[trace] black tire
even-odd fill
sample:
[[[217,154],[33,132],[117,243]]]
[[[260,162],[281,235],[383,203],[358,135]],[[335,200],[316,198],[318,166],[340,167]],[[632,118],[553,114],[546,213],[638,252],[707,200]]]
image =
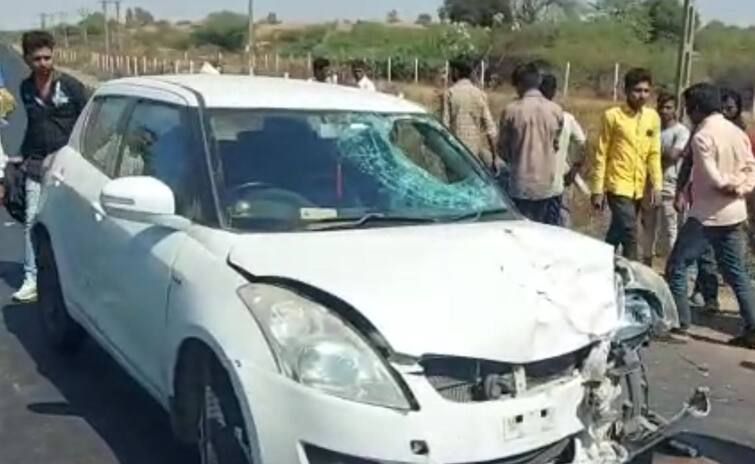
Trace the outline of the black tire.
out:
[[[64,301],[54,254],[49,239],[41,234],[37,241],[36,253],[38,268],[38,308],[39,320],[46,339],[49,345],[56,351],[63,354],[73,354],[78,351],[86,336],[82,327],[74,320],[70,316]]]
[[[239,404],[227,374],[218,363],[211,361],[205,370],[202,390],[205,394],[199,395],[199,422],[198,447],[201,464],[254,464],[246,428]]]

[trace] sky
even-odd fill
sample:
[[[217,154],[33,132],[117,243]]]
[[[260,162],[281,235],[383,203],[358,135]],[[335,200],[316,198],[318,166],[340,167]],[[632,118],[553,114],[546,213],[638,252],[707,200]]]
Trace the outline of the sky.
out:
[[[338,18],[353,19],[383,19],[388,11],[395,9],[399,12],[402,18],[413,19],[423,12],[435,13],[443,0],[256,0],[255,10],[258,15],[263,16],[272,11],[276,12],[282,21],[311,22]],[[97,10],[101,8],[96,0],[46,0],[24,1],[17,3],[12,0],[2,0],[3,6],[0,6],[0,30],[16,30],[38,26],[40,13],[66,13],[71,21],[78,16],[78,11],[82,8]],[[242,12],[246,10],[246,0],[147,0],[123,0],[123,8],[140,6],[152,12],[156,17],[175,20],[184,19],[200,19],[211,11],[225,9]],[[704,20],[718,19],[728,23],[740,25],[755,25],[755,9],[752,4],[752,0],[697,0]]]

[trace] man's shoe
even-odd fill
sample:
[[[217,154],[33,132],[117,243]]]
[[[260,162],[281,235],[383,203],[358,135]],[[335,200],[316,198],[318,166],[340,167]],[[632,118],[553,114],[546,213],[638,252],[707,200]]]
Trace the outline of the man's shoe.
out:
[[[711,301],[713,302],[706,302],[702,308],[702,311],[706,313],[713,314],[717,314],[721,312],[720,304],[716,301]]]
[[[657,341],[673,344],[685,344],[692,340],[687,330],[682,328],[675,328],[670,330],[667,334],[657,337]]]
[[[728,345],[736,347],[744,348],[752,350],[755,350],[755,330],[753,330],[732,339],[728,343]]]
[[[705,306],[705,302],[703,296],[699,293],[695,293],[690,297],[689,302],[691,306],[697,308],[701,308]]]
[[[37,301],[37,287],[36,282],[30,281],[26,281],[22,286],[17,292],[13,294],[13,300],[17,302],[24,303],[29,303]]]

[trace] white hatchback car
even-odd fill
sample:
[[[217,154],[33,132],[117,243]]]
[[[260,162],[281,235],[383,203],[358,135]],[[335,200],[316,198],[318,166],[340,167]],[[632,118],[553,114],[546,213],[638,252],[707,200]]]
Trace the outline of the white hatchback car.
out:
[[[46,174],[38,222],[34,230],[39,265],[40,315],[49,340],[60,350],[74,352],[87,332],[169,411],[178,438],[198,445],[203,463],[307,464],[392,463],[617,463],[642,454],[664,437],[664,428],[648,413],[637,351],[654,325],[663,322],[668,300],[656,276],[635,265],[616,263],[611,247],[576,233],[523,221],[494,180],[455,138],[418,105],[390,96],[334,86],[277,79],[223,76],[171,76],[112,81],[99,88],[77,125],[69,145],[56,154]],[[686,410],[704,412],[706,397],[699,392]],[[629,386],[630,410],[622,409],[622,380]]]

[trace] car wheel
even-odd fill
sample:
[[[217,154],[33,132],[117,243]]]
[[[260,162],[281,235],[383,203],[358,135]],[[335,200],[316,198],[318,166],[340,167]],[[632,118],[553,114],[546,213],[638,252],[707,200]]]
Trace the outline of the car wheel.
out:
[[[253,464],[247,433],[239,404],[227,375],[218,365],[213,363],[207,371],[203,388],[204,394],[200,397],[201,401],[199,420],[199,438],[198,445],[202,464]]]
[[[64,301],[55,259],[50,242],[46,236],[39,240],[37,251],[38,273],[38,309],[40,322],[47,341],[57,352],[72,354],[79,349],[85,337],[85,333],[82,327],[70,317]]]

